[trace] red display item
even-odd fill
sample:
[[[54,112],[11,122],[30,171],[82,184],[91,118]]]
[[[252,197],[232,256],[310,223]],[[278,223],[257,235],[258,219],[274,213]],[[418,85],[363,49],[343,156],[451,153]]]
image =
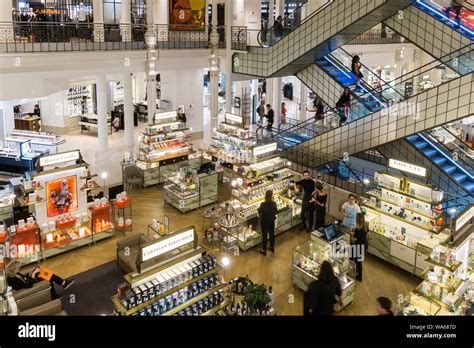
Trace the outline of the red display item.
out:
[[[65,218],[57,219],[55,223],[56,223],[56,229],[60,230],[61,229],[70,228],[75,226],[76,224],[77,219],[74,217],[70,218]]]
[[[4,243],[7,239],[8,237],[8,233],[5,231],[1,232],[0,233],[0,243]]]
[[[108,201],[107,204],[103,205],[101,205],[98,207],[97,207],[94,205],[93,205],[89,208],[94,212],[100,212],[106,210],[110,210],[110,205]]]
[[[124,208],[128,207],[131,203],[131,199],[132,200],[130,196],[126,196],[128,197],[124,200],[117,200],[113,202],[113,205],[117,208]]]
[[[25,224],[25,226],[21,228],[17,225],[16,226],[16,233],[19,234],[31,232],[37,232],[38,228],[39,227],[35,224]]]

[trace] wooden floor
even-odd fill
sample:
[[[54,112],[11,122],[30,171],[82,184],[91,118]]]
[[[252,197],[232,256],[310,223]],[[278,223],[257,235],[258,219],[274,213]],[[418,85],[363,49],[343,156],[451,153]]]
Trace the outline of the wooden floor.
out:
[[[302,291],[293,287],[291,278],[292,252],[293,248],[309,239],[309,234],[295,230],[284,233],[276,238],[276,254],[269,252],[266,257],[258,253],[258,246],[247,252],[241,252],[239,256],[229,255],[231,262],[224,275],[227,280],[237,276],[248,276],[255,282],[273,286],[280,315],[302,315]],[[354,302],[337,315],[376,315],[375,307],[376,297],[385,296],[391,298],[395,304],[399,295],[405,295],[416,287],[419,282],[408,273],[374,257],[368,256],[364,264],[364,279],[362,283],[357,282]],[[131,194],[133,198],[133,233],[146,232],[148,225],[154,217],[161,221],[164,215],[169,215],[171,228],[177,230],[194,225],[201,239],[203,228],[202,209],[182,214],[169,205],[164,203],[161,187],[153,187],[145,190],[136,190]],[[84,247],[49,259],[44,263],[62,277],[69,277],[115,259],[115,246],[116,240],[123,237],[123,233],[117,235],[113,238],[99,242],[95,245]],[[229,195],[229,188],[221,185],[221,202]],[[210,248],[220,259],[221,255],[217,247]]]

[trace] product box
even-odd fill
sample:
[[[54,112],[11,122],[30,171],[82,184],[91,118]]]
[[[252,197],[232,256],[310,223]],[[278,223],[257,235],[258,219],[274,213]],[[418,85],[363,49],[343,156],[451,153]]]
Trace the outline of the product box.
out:
[[[184,267],[186,274],[186,281],[192,279],[193,275],[192,274],[192,267],[188,264],[186,264],[182,267]]]
[[[143,303],[142,296],[142,292],[140,288],[138,287],[133,289],[135,293],[136,299],[136,305],[139,305]]]
[[[142,302],[144,302],[148,301],[149,297],[148,298],[149,293],[148,288],[147,286],[143,284],[144,285],[140,285],[139,288],[141,292],[142,300]]]
[[[144,285],[148,288],[148,298],[150,299],[155,297],[155,290],[154,285],[151,280]]]
[[[173,288],[177,286],[176,279],[177,281],[176,277],[176,274],[171,270],[172,271],[168,271],[167,273],[169,277],[170,281],[170,288]]]
[[[146,307],[146,312],[148,316],[153,316],[153,308],[151,305]]]
[[[161,286],[157,279],[152,279],[150,283],[154,291],[154,296],[158,296],[161,292]]]
[[[163,279],[163,282],[161,283],[164,287],[164,291],[169,291],[167,290],[171,289],[171,277],[167,272],[163,272],[161,275]]]

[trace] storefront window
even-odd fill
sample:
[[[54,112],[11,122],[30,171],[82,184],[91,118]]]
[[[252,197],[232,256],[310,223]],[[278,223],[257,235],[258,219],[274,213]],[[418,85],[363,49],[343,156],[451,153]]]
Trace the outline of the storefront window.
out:
[[[121,17],[121,4],[122,0],[104,0],[103,3],[104,13],[104,23],[109,24],[116,24],[120,23]],[[132,23],[137,24],[144,24],[146,16],[146,4],[145,0],[131,0],[131,19]]]

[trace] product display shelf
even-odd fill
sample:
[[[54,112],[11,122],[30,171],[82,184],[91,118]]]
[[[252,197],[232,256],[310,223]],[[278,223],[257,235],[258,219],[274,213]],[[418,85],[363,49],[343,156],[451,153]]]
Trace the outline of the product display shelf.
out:
[[[435,304],[453,314],[457,313],[457,312],[461,305],[464,301],[464,299],[462,296],[458,296],[454,295],[452,296],[455,296],[455,300],[451,303],[446,303],[442,300],[436,296],[430,295],[422,291],[422,286],[423,288],[425,280],[424,282],[420,283],[414,291],[415,294],[422,297]]]
[[[452,273],[456,272],[458,269],[458,268],[462,266],[462,262],[458,261],[456,261],[453,265],[449,265],[449,266],[432,259],[433,258],[429,258],[425,261],[435,266],[437,266],[443,268]]]
[[[132,199],[129,195],[123,199],[117,200],[112,201],[112,214],[113,218],[112,220],[114,229],[117,231],[124,232],[124,234],[129,231],[129,232],[133,232],[132,213]]]
[[[408,299],[399,305],[399,307],[397,311],[397,315],[402,316],[434,316],[438,314],[441,308],[441,307],[437,305],[423,297],[411,292]]]
[[[427,270],[422,273],[421,276],[422,279],[430,282],[437,286],[438,286],[450,292],[455,292],[463,285],[464,281],[465,280],[459,279],[452,285],[448,285],[441,282],[435,281],[429,278],[428,275],[430,271],[428,268]]]
[[[80,237],[74,239],[70,237],[69,232],[77,233],[76,227],[70,227],[62,229],[55,230],[54,232],[48,232],[59,235],[59,234],[64,238],[53,243],[47,241],[43,232],[41,233],[42,243],[42,259],[46,259],[53,256],[87,245],[93,244],[93,235],[92,231],[87,223],[83,223],[80,228],[84,229],[84,236]]]
[[[300,245],[293,249],[293,265],[292,278],[293,284],[302,290],[307,291],[309,284],[317,279],[321,263],[326,260],[330,262],[336,270],[335,273],[341,285],[342,295],[341,293],[342,307],[338,304],[334,307],[338,311],[349,305],[353,301],[355,294],[355,280],[348,276],[350,268],[348,254],[346,249],[342,246],[347,243],[344,235],[333,240],[329,241],[322,238],[312,235],[311,240]],[[343,252],[333,252],[335,251],[342,250],[338,248],[342,248]]]
[[[156,296],[141,304],[130,309],[125,308],[122,303],[118,298],[118,295],[113,295],[112,300],[117,310],[119,310],[123,315],[127,316],[132,315],[137,312],[149,306],[163,298],[189,286],[190,285],[195,282],[205,278],[213,274],[221,271],[222,267],[218,264],[217,267],[209,271],[187,281]]]

